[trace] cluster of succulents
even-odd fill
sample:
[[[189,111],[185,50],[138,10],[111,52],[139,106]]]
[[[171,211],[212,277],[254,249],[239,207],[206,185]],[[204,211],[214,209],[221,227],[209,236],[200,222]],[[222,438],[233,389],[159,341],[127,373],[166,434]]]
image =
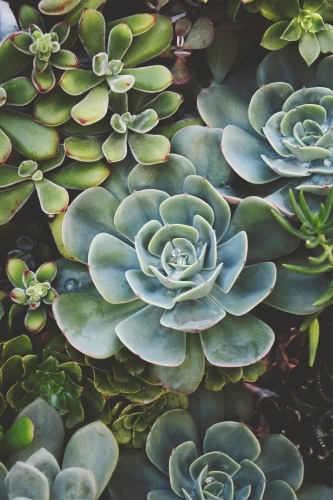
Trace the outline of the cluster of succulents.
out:
[[[280,327],[273,322],[281,310],[304,339],[308,370],[314,370],[316,391],[331,406],[332,371],[318,354],[333,298],[331,274],[333,267],[333,56],[319,56],[330,52],[333,41],[333,0],[145,0],[141,3],[117,0],[42,0],[29,4],[12,5],[0,0],[0,455],[0,497],[4,500],[177,500],[262,500],[329,500],[333,489],[329,484],[305,485],[303,457],[292,442],[256,417],[262,399],[279,395],[269,389],[276,336]],[[289,383],[296,411],[303,415],[310,410]],[[273,52],[251,55],[252,46],[262,38],[261,46]]]

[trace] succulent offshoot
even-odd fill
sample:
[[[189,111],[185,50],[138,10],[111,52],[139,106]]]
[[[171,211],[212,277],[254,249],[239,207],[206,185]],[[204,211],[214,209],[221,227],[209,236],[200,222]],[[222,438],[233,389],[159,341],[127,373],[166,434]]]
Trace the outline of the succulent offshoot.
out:
[[[29,269],[24,261],[15,258],[9,260],[7,264],[7,273],[10,280],[15,287],[10,294],[12,300],[16,303],[23,306],[28,306],[28,311],[25,317],[25,325],[30,332],[37,333],[45,326],[47,316],[45,306],[50,305],[58,295],[55,289],[51,288],[51,283],[55,277],[57,271],[55,263],[51,261],[45,263],[40,266],[35,273]]]
[[[31,36],[33,43],[29,47],[30,52],[35,56],[36,54],[41,61],[48,61],[52,53],[57,53],[60,49],[60,45],[58,41],[58,35],[55,33],[43,33],[36,25],[31,31]]]

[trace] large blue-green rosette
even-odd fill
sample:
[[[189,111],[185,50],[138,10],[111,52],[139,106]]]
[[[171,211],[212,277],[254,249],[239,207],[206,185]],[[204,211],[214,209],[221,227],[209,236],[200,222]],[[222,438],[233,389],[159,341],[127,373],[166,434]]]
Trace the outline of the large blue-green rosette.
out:
[[[172,172],[172,162],[187,174],[176,189],[169,185],[171,195],[162,189],[150,188],[133,191],[120,202],[108,191],[100,187],[87,190],[76,198],[67,211],[63,228],[63,237],[67,250],[74,259],[88,265],[91,278],[97,290],[93,293],[77,293],[60,295],[53,308],[57,322],[71,344],[83,353],[96,358],[108,358],[124,345],[138,356],[151,364],[151,375],[165,385],[186,393],[191,392],[197,387],[203,375],[205,356],[212,365],[234,367],[252,364],[263,357],[271,347],[275,336],[270,327],[249,312],[270,294],[275,284],[276,273],[274,263],[263,261],[290,253],[297,245],[297,240],[283,231],[271,216],[272,204],[253,196],[239,205],[232,219],[228,204],[205,178],[196,175],[190,161],[172,154],[166,165]],[[270,233],[270,238],[259,229],[263,224]],[[159,178],[159,182],[165,181],[169,178],[164,171]],[[132,184],[135,167],[127,179]]]

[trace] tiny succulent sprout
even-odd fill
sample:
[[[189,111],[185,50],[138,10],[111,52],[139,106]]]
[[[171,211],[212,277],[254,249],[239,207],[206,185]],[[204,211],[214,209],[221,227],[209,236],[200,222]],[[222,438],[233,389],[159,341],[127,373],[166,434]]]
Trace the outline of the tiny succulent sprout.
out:
[[[57,53],[60,49],[60,45],[58,42],[58,36],[55,32],[43,34],[41,30],[36,26],[32,26],[30,29],[30,33],[33,43],[29,47],[30,52],[38,57],[40,60],[45,62],[49,60],[52,53]]]
[[[27,329],[33,333],[37,333],[45,326],[46,320],[46,311],[45,306],[52,304],[58,293],[52,288],[50,284],[56,276],[57,269],[55,263],[51,261],[45,263],[40,266],[35,273],[28,268],[24,261],[16,258],[8,260],[7,267],[7,276],[15,287],[12,291],[10,295],[13,301],[23,306],[28,306],[28,310],[25,317],[25,325]]]

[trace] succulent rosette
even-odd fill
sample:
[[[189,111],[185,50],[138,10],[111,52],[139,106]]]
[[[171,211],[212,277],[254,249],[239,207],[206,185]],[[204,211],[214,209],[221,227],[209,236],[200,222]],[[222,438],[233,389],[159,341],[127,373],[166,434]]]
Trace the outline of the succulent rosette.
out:
[[[214,500],[236,500],[240,499],[267,500],[296,500],[296,492],[303,481],[303,463],[301,455],[293,444],[285,436],[272,434],[258,440],[244,424],[229,421],[221,422],[224,413],[217,415],[216,408],[211,407],[211,415],[207,416],[209,410],[201,407],[201,412],[190,407],[188,412],[180,409],[171,410],[160,417],[154,424],[148,436],[146,448],[147,457],[136,450],[128,450],[121,454],[117,466],[107,489],[114,500],[124,500],[130,496],[135,496],[136,500],[175,500],[182,498],[189,500],[209,499]]]
[[[176,367],[181,370],[190,370],[191,375],[185,385],[195,388],[203,376],[205,354],[209,362],[218,366],[242,366],[251,364],[262,358],[271,346],[274,339],[272,330],[249,312],[273,290],[276,275],[274,263],[262,261],[292,250],[298,241],[285,233],[279,243],[275,237],[284,233],[272,223],[272,205],[253,196],[238,207],[232,221],[230,207],[206,179],[196,175],[184,175],[183,187],[170,185],[171,195],[161,189],[142,189],[127,196],[120,204],[111,193],[102,188],[90,189],[75,199],[66,213],[63,229],[64,243],[72,258],[88,264],[90,275],[100,295],[86,294],[61,295],[54,304],[54,312],[57,322],[71,344],[81,352],[95,358],[108,358],[124,345],[131,351],[153,365],[152,376],[160,380],[169,378]],[[250,241],[254,243],[256,231],[244,215],[244,211],[250,213],[260,211],[276,235],[262,248],[248,252],[248,229]],[[193,166],[186,159],[172,154],[168,166],[173,162],[188,172]],[[129,177],[129,185],[133,182],[134,168]],[[163,174],[158,181],[163,184]],[[93,320],[89,309],[94,311]]]
[[[311,65],[318,57],[321,52],[327,53],[333,41],[333,29],[331,25],[326,23],[333,21],[333,15],[330,3],[326,0],[306,0],[302,1],[296,0],[259,0],[258,4],[258,8],[265,17],[275,22],[265,33],[261,44],[266,48],[270,50],[276,50],[286,46],[289,42],[299,41],[299,49],[300,53],[308,65]]]
[[[19,19],[22,31],[16,32],[10,35],[9,39],[16,49],[25,55],[33,58],[32,81],[39,92],[44,93],[50,91],[54,86],[56,82],[52,67],[62,70],[69,70],[79,67],[79,62],[75,54],[66,49],[62,48],[70,34],[70,23],[67,21],[62,21],[54,26],[49,33],[45,33],[45,29],[43,21],[37,10],[30,6],[26,5],[22,5],[19,12]]]
[[[27,329],[33,333],[38,333],[45,325],[47,317],[45,306],[51,305],[57,295],[56,290],[51,287],[51,283],[56,276],[57,270],[55,263],[51,261],[45,263],[40,266],[35,273],[29,269],[23,260],[16,258],[8,259],[7,266],[7,273],[10,280],[15,287],[11,292],[10,296],[13,301],[21,306],[28,306],[28,310],[26,314],[24,322]]]
[[[198,108],[203,119],[211,127],[223,128],[221,145],[223,154],[227,162],[237,174],[248,182],[257,186],[268,194],[278,190],[269,200],[286,210],[292,212],[287,200],[290,187],[305,191],[318,195],[326,195],[329,187],[333,185],[333,144],[331,107],[333,102],[333,93],[329,75],[331,70],[333,61],[331,55],[319,63],[315,74],[306,68],[299,55],[286,48],[268,55],[257,70],[257,84],[261,87],[252,94],[241,90],[240,81],[241,73],[236,79],[235,89],[226,85],[214,86],[202,91],[198,98]],[[180,141],[184,139],[185,131],[179,131],[173,139],[172,151],[177,152],[181,150]],[[223,105],[227,98],[230,105],[230,109]],[[238,109],[237,115],[231,113],[231,109]]]

